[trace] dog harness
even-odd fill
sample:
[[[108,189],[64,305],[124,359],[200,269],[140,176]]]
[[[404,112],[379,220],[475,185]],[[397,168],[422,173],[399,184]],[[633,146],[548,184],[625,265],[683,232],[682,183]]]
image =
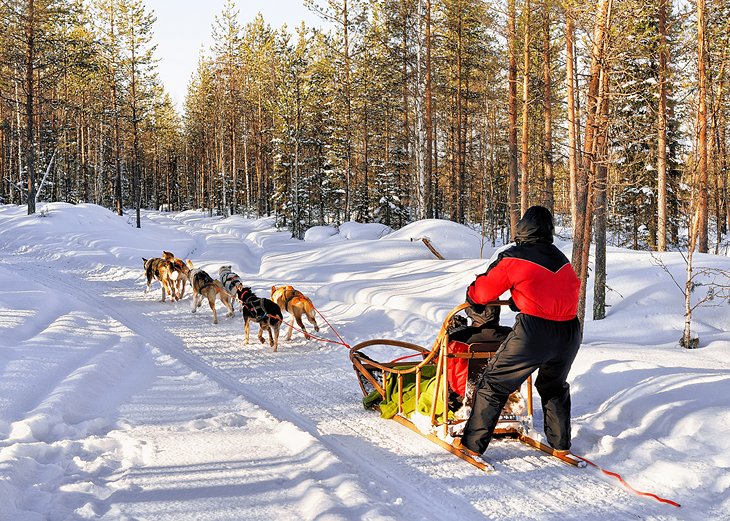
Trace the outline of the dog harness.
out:
[[[230,291],[234,286],[236,282],[240,282],[240,277],[234,273],[229,271],[221,277],[221,281],[226,289]]]
[[[267,318],[268,316],[263,304],[263,300],[255,295],[252,291],[246,290],[243,294],[244,297],[243,302],[244,307],[254,316],[253,319],[255,322],[259,322]],[[250,295],[247,298],[246,295]]]
[[[284,302],[283,309],[287,309],[288,308],[288,304],[295,298],[301,295],[301,292],[292,288],[292,289],[285,290],[284,295]]]

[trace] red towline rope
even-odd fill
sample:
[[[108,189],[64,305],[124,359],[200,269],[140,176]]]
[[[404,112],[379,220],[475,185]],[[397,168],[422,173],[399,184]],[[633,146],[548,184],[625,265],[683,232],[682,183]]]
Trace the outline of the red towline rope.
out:
[[[652,493],[640,491],[630,485],[617,473],[603,469],[593,462],[585,458],[572,453],[571,454],[572,456],[599,470],[603,473],[607,475],[615,478],[628,489],[638,495],[652,498],[660,502],[677,507],[681,506],[680,504],[672,500],[664,498]]]
[[[339,334],[335,329],[319,311],[318,309],[313,306],[313,307],[324,321],[335,334],[338,337],[339,341],[334,340],[321,337],[319,337],[311,333],[302,330],[297,327],[292,323],[287,322],[280,318],[269,314],[268,316],[277,320],[280,320],[283,324],[291,327],[295,330],[303,333],[307,337],[318,341],[336,344],[341,345],[349,349],[352,347],[349,344],[345,342]]]
[[[317,312],[331,330],[333,331],[340,341],[341,342],[336,342],[329,340],[329,342],[338,343],[349,349],[352,347],[345,342],[334,327],[330,323],[322,313],[312,304],[313,309]]]

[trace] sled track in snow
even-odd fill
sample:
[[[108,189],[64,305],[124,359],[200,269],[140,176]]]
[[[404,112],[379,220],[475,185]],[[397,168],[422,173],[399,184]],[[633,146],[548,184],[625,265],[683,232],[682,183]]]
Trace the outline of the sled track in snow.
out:
[[[200,308],[196,314],[191,314],[190,299],[177,303],[162,303],[151,300],[157,291],[144,295],[141,290],[130,290],[128,286],[117,286],[113,290],[108,284],[86,280],[70,273],[60,278],[57,269],[40,264],[37,259],[33,259],[33,268],[38,275],[37,283],[50,289],[62,292],[97,309],[143,338],[147,344],[178,360],[194,371],[203,374],[223,387],[267,411],[280,420],[289,421],[318,440],[326,448],[351,467],[352,473],[362,477],[364,469],[371,469],[365,474],[373,476],[369,486],[373,487],[373,481],[384,479],[397,483],[398,495],[404,490],[411,490],[409,504],[416,518],[427,519],[434,515],[448,517],[455,511],[468,512],[474,508],[461,497],[443,498],[447,501],[426,510],[418,499],[423,494],[410,481],[400,479],[402,473],[392,470],[384,476],[381,468],[372,465],[368,457],[351,451],[351,447],[338,438],[330,438],[319,431],[317,422],[305,416],[292,414],[290,397],[294,395],[305,396],[291,388],[281,387],[278,392],[269,387],[262,390],[258,385],[265,381],[282,382],[282,377],[272,380],[254,360],[248,359],[246,363],[238,363],[235,370],[253,374],[249,382],[240,381],[229,369],[225,370],[208,361],[208,357],[223,364],[232,357],[226,350],[225,333],[221,334],[224,324],[233,322],[219,311],[219,325],[212,324],[212,315],[209,309]],[[168,322],[187,323],[186,328],[200,332],[196,334],[181,332],[179,336],[167,330]],[[179,316],[166,318],[163,312],[166,306],[175,306]],[[151,318],[144,314],[151,306],[163,308]],[[242,343],[242,323],[238,320],[237,336],[239,347]],[[358,440],[364,432],[349,428],[350,435]],[[272,353],[268,346],[255,348],[275,357],[278,353]],[[25,271],[8,264],[4,265],[20,275]],[[236,348],[234,356],[242,359],[247,354]],[[106,294],[118,297],[112,300],[101,295]],[[136,295],[131,302],[126,295]],[[267,396],[267,391],[277,398]],[[186,340],[195,343],[187,345]],[[246,350],[251,350],[252,344]]]

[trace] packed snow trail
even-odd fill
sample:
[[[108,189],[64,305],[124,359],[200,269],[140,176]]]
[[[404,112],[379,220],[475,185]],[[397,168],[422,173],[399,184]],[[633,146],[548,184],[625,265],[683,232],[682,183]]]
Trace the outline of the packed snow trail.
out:
[[[99,425],[97,436],[126,440],[121,446],[134,448],[134,456],[117,463],[115,470],[95,484],[89,517],[153,519],[270,519],[274,518],[381,519],[691,519],[692,515],[633,496],[589,471],[575,469],[518,443],[494,443],[487,453],[499,471],[487,476],[403,427],[362,408],[358,386],[344,347],[307,341],[296,330],[291,342],[284,341],[284,327],[278,353],[257,341],[253,327],[251,345],[243,346],[242,320],[222,318],[216,326],[207,308],[191,315],[189,295],[179,303],[157,303],[159,291],[143,294],[141,258],[137,267],[125,260],[116,265],[78,256],[66,264],[57,251],[28,250],[0,256],[1,267],[20,279],[33,275],[33,283],[53,297],[54,306],[23,327],[23,339],[35,339],[69,306],[83,309],[134,347],[131,356],[142,370],[115,372],[125,390],[111,393],[124,401],[108,407],[119,415],[116,422]],[[418,342],[434,336],[441,321],[407,311],[414,287],[425,283],[420,277],[392,277],[407,266],[392,265],[361,274],[373,289],[364,302],[349,288],[360,273],[340,280],[314,265],[310,279],[291,277],[304,294],[316,295],[315,303],[350,343],[381,335],[392,326],[392,337],[408,338],[412,331],[421,331]],[[241,226],[218,226],[216,220],[153,213],[154,221],[144,220],[143,225],[175,230],[173,246],[159,245],[184,257],[187,252],[197,265],[246,264],[239,269],[263,297],[270,285],[284,283],[287,268],[301,276],[307,269],[295,260],[307,257],[308,245],[284,240],[274,233],[256,244],[246,238],[262,225],[243,220]],[[219,391],[206,390],[208,403],[188,407],[166,399],[201,387],[206,379],[220,387]],[[88,354],[120,356],[119,344],[103,340]],[[428,271],[449,279],[459,267],[444,260]],[[89,364],[87,359],[68,362],[67,375]],[[273,472],[274,482],[264,486],[267,467]],[[34,401],[42,402],[49,390],[38,390]],[[97,247],[79,240],[78,252]],[[37,408],[37,403],[23,405],[28,414]],[[29,419],[20,414],[15,423],[23,426]],[[73,514],[84,519],[84,505]],[[252,271],[273,264],[278,268]],[[27,443],[43,441],[30,436]]]

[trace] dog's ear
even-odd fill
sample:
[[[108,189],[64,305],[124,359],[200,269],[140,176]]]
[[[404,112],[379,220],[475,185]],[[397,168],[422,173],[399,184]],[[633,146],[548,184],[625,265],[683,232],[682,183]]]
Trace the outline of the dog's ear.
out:
[[[191,260],[189,259],[186,260],[186,265],[191,269],[193,269],[193,264]]]
[[[274,293],[275,293],[277,288],[276,287],[275,285],[272,285],[271,290],[271,294],[273,298]]]
[[[148,259],[144,258],[142,258],[143,262],[144,263],[146,264]]]

